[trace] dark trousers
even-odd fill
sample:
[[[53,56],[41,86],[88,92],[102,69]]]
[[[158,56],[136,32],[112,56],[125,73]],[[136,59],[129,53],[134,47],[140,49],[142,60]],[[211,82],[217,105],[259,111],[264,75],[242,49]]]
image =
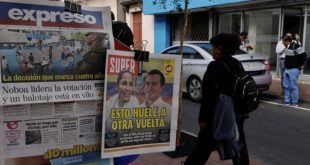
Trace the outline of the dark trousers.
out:
[[[212,131],[212,129],[207,128],[205,129],[200,129],[200,131],[198,135],[197,142],[195,149],[190,153],[186,160],[184,165],[204,165],[207,160],[209,159],[210,155],[215,148],[215,144],[216,144],[213,138]],[[236,122],[239,130],[240,140],[244,145],[240,152],[240,158],[235,158],[231,161],[233,161],[233,165],[249,165],[249,158],[246,143],[245,136],[243,128],[245,118],[242,119],[238,119]]]

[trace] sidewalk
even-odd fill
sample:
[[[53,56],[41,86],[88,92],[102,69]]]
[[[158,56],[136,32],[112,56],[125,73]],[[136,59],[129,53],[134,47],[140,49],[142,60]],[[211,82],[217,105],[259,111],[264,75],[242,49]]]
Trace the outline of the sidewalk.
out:
[[[176,159],[171,158],[168,156],[162,153],[154,153],[150,154],[142,154],[131,164],[136,165],[181,165],[181,162],[185,160],[186,158],[187,157],[174,158]],[[207,161],[206,165],[232,165],[232,161],[231,160],[221,161],[217,153],[217,152],[214,151],[211,155],[208,161]],[[264,165],[264,163],[258,160],[254,159],[250,159],[250,164],[253,165]]]
[[[304,101],[310,101],[310,81],[302,80],[298,80],[299,94],[300,99]],[[265,93],[279,97],[281,96],[282,91],[281,82],[280,78],[277,78],[273,77],[272,82],[272,83],[269,90],[264,92]]]

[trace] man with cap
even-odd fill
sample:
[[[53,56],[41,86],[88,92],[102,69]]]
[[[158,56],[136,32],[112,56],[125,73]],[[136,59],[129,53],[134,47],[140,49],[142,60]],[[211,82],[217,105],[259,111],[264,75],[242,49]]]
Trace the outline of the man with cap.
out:
[[[104,74],[105,66],[105,62],[106,50],[107,49],[102,46],[102,41],[107,34],[103,33],[92,32],[88,32],[87,34],[86,32],[86,41],[89,47],[87,51],[84,55],[82,59],[77,65],[77,69],[78,73],[83,74],[91,74],[100,73]]]

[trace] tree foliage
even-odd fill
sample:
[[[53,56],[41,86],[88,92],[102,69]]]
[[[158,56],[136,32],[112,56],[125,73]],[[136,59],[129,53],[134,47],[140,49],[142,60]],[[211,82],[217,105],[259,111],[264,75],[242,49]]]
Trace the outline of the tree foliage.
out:
[[[79,40],[77,41],[82,41],[86,40],[86,38],[84,34],[85,33],[79,32],[72,34],[72,39]]]
[[[182,11],[183,10],[182,8],[183,4],[182,6],[183,2],[184,4],[184,0],[170,0],[172,1],[166,0],[153,0],[153,5],[159,5],[160,8],[166,9],[168,5],[174,6],[172,7],[178,11]],[[190,0],[185,0],[185,1],[189,1]]]

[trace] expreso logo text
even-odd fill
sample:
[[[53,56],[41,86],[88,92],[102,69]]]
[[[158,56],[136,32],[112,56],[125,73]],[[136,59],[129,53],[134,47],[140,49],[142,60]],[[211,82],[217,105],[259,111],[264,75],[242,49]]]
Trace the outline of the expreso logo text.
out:
[[[9,18],[13,19],[14,20],[35,21],[37,22],[37,26],[41,26],[43,21],[48,22],[57,22],[57,17],[61,21],[65,23],[72,23],[70,22],[81,23],[94,24],[96,23],[96,19],[94,16],[90,15],[86,15],[75,13],[55,11],[37,10],[31,10],[23,9],[13,8],[9,10],[8,14]]]

